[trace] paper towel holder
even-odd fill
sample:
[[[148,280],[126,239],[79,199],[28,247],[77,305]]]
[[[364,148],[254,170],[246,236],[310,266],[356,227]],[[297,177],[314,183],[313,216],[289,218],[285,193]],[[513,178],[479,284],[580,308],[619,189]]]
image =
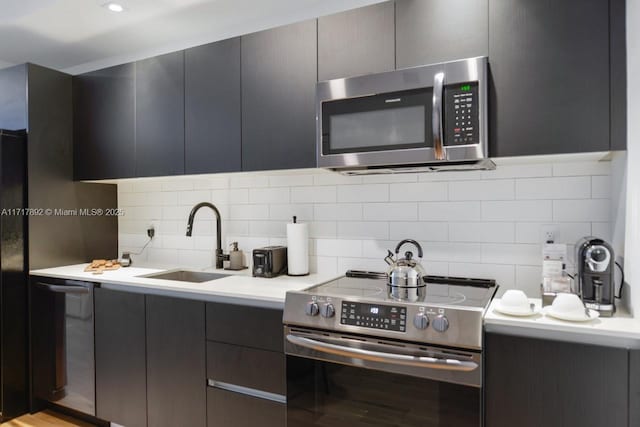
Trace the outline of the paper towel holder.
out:
[[[292,223],[287,225],[287,239],[288,249],[287,253],[288,263],[288,270],[287,274],[290,276],[305,276],[310,274],[309,268],[308,251],[308,231],[307,224],[299,224],[297,221],[297,216],[292,216]],[[298,234],[295,238],[296,240],[294,244],[291,234],[296,234],[293,228],[302,227],[301,229],[303,232],[302,236]],[[301,259],[299,253],[303,254]]]

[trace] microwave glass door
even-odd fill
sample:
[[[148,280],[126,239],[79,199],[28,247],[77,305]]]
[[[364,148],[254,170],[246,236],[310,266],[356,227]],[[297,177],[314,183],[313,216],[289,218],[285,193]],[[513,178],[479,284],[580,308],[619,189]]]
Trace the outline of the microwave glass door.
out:
[[[424,88],[322,102],[322,155],[370,152],[403,149],[433,147],[432,116],[432,108],[433,88]]]

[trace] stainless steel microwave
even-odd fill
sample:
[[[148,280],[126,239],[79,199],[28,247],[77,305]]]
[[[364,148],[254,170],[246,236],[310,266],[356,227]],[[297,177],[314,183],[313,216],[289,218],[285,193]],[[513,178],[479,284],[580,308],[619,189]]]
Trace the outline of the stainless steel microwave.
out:
[[[318,82],[316,94],[317,129],[317,166],[348,174],[394,173],[424,171],[483,169],[492,169],[496,166],[488,157],[487,116],[487,57],[478,57],[469,59],[397,70],[383,73]]]

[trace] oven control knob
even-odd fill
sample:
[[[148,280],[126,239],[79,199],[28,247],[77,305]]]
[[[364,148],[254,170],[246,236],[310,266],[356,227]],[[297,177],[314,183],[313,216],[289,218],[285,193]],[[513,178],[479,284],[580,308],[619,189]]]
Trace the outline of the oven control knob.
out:
[[[449,327],[449,322],[446,316],[444,315],[438,315],[433,321],[433,328],[438,332],[444,333]]]
[[[335,307],[330,303],[324,303],[320,308],[320,314],[322,317],[329,318],[333,317],[335,314]]]
[[[319,307],[317,303],[313,301],[306,303],[305,310],[305,314],[309,316],[314,316],[318,315],[319,311]]]
[[[418,329],[423,330],[427,328],[429,324],[429,319],[426,313],[420,312],[415,315],[413,320],[414,326]]]

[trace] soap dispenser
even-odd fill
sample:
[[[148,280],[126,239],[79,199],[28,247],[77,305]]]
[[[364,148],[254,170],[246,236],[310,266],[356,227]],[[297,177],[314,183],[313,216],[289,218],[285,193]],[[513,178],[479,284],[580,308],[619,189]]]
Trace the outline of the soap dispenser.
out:
[[[229,261],[230,261],[228,269],[231,270],[241,270],[245,268],[243,264],[244,256],[242,251],[238,249],[238,242],[232,242],[230,246],[229,257]]]

